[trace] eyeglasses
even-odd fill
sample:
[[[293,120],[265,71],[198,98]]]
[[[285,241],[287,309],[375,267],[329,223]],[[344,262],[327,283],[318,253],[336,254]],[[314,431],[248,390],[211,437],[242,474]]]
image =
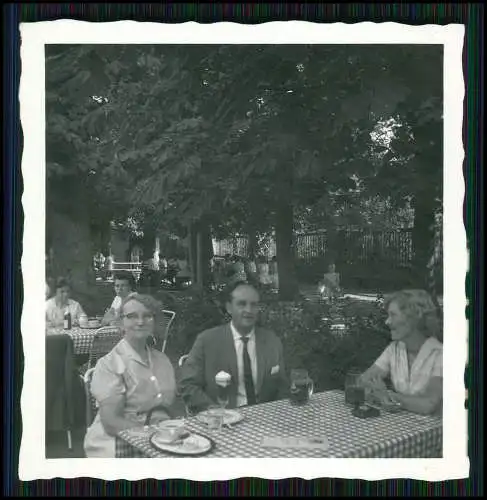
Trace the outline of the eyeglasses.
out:
[[[136,320],[141,319],[145,322],[150,322],[154,320],[154,315],[150,313],[145,313],[139,316],[138,314],[134,313],[130,313],[128,314],[122,315],[122,318],[125,318],[130,321],[138,321]]]

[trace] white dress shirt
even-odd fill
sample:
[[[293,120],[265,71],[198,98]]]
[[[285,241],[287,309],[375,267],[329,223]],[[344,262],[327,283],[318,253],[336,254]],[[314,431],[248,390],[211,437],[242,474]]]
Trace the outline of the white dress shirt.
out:
[[[72,323],[73,327],[79,325],[79,317],[84,314],[84,312],[80,304],[72,299],[68,299],[68,304],[64,306],[58,306],[54,296],[46,301],[46,323],[52,327],[62,327],[64,323],[64,314],[67,308],[71,315]]]
[[[237,358],[238,378],[237,398],[236,403],[237,407],[243,406],[247,405],[247,399],[245,387],[244,375],[243,354],[244,344],[241,338],[242,335],[237,331],[232,322],[231,321],[230,326],[232,331]],[[256,353],[255,332],[253,329],[249,336],[248,347],[248,351],[250,359],[254,388],[257,388],[257,364]]]
[[[111,309],[115,309],[113,310],[117,313],[115,314],[119,314],[122,303],[122,299],[120,296],[116,295],[111,305]]]

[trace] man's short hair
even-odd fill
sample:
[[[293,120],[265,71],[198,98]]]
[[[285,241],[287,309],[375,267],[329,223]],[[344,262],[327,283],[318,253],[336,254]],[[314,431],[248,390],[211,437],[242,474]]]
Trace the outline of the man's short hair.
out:
[[[127,271],[120,271],[114,274],[114,280],[119,280],[128,281],[131,290],[135,290],[135,280],[133,274]]]
[[[260,292],[257,286],[254,284],[248,281],[243,280],[239,280],[229,284],[226,288],[224,292],[224,295],[225,303],[228,303],[232,301],[233,297],[232,295],[235,290],[240,286],[247,286],[253,288],[259,295],[259,299],[260,297]]]

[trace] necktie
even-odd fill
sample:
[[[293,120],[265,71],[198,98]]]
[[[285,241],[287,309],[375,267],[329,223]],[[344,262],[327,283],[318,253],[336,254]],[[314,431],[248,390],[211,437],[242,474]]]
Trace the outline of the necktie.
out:
[[[243,348],[243,357],[244,377],[244,381],[247,398],[247,404],[252,405],[256,403],[255,391],[254,386],[251,367],[250,357],[248,351],[248,346],[249,336],[242,336],[241,339],[244,345]]]

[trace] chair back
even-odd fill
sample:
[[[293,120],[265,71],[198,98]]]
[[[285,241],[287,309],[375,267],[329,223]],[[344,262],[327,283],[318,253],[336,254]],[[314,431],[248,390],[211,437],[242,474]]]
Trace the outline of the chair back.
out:
[[[169,335],[170,327],[175,317],[176,313],[170,310],[162,310],[163,318],[162,331],[159,336],[152,336],[149,340],[149,345],[154,348],[162,352],[165,352],[167,341]]]
[[[83,382],[85,394],[86,408],[86,427],[88,428],[92,423],[96,414],[97,410],[97,406],[95,398],[91,395],[91,382],[94,371],[95,368],[89,368],[85,374],[84,373]]]
[[[178,361],[178,366],[181,368],[184,364],[189,355],[187,354],[185,354],[180,357]]]
[[[122,333],[119,327],[111,326],[106,326],[98,329],[93,338],[92,344],[89,352],[88,369],[95,367],[97,361],[102,357],[109,353],[123,337]]]
[[[174,319],[176,314],[174,311],[168,310],[163,310],[163,315],[165,319],[165,324],[163,340],[161,352],[165,352],[165,350],[168,338],[171,325]]]

